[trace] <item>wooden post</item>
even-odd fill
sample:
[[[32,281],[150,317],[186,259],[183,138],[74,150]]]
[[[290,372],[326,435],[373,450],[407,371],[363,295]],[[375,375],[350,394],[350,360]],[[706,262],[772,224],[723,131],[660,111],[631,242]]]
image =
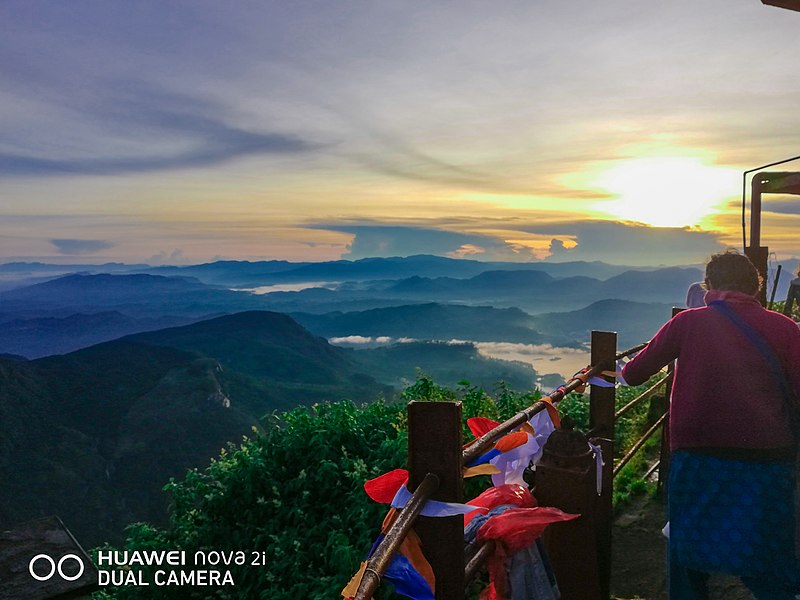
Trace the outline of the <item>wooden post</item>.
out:
[[[612,556],[613,484],[614,432],[615,397],[615,387],[590,386],[590,427],[592,436],[599,438],[604,461],[602,489],[597,514],[597,548],[599,579],[602,596],[607,599],[610,595],[611,562]],[[613,332],[591,331],[591,365],[606,364],[609,370],[615,370],[615,360],[617,345],[617,334]],[[610,382],[613,378],[605,377]]]
[[[555,507],[565,512],[580,515],[576,520],[549,525],[543,537],[563,600],[604,600],[599,567],[597,537],[599,498],[597,494],[597,479],[596,462],[585,435],[576,430],[559,429],[551,433],[544,447],[542,456],[536,467],[534,494],[540,505]]]
[[[408,406],[409,432],[409,490],[413,492],[428,472],[438,476],[441,484],[432,499],[447,502],[463,502],[461,402],[422,402],[412,401]],[[463,516],[457,515],[450,517],[419,517],[415,529],[421,539],[423,550],[430,563],[436,578],[436,600],[463,600],[465,591],[465,572]]]

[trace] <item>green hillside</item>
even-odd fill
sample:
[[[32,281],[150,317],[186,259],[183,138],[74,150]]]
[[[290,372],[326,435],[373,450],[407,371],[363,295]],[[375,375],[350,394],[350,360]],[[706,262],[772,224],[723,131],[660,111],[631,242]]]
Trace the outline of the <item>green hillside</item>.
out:
[[[179,476],[189,467],[207,463],[229,441],[241,439],[269,412],[325,400],[348,398],[364,402],[392,392],[390,388],[359,372],[347,352],[311,335],[286,316],[272,313],[247,313],[109,342],[64,355],[29,361],[0,360],[0,480],[0,518],[4,526],[45,514],[59,514],[85,543],[119,539],[124,524],[138,519],[163,522],[166,506],[160,487],[172,476]]]

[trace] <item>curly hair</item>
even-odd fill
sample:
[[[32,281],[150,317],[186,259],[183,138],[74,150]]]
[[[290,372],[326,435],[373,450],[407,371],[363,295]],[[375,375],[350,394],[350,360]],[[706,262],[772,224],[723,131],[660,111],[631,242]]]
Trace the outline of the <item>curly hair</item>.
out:
[[[723,252],[713,255],[706,266],[705,283],[707,287],[722,291],[737,291],[752,295],[758,293],[761,288],[763,281],[755,266],[747,256],[740,254],[736,249],[730,249]]]

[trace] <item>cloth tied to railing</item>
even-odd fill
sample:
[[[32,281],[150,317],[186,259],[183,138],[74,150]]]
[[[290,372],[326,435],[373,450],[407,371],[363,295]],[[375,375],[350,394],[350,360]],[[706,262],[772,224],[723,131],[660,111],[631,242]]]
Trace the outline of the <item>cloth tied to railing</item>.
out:
[[[509,484],[524,484],[523,473],[529,465],[538,461],[543,451],[543,447],[549,436],[560,425],[557,410],[547,398],[547,410],[536,414],[516,431],[500,438],[492,449],[470,462],[465,468],[464,477],[470,477],[481,474],[491,474],[493,486]],[[483,417],[467,420],[468,426],[474,435],[478,438],[499,424]],[[493,467],[491,471],[484,470],[486,465]]]
[[[535,501],[528,490],[523,475],[526,468],[537,463],[542,455],[544,446],[551,433],[561,426],[559,413],[553,400],[562,398],[567,392],[567,383],[539,400],[545,404],[546,410],[538,412],[516,430],[500,438],[491,449],[464,466],[463,476],[491,475],[493,486],[473,500],[463,504],[428,500],[420,512],[423,516],[440,517],[463,515],[468,527],[473,519],[482,518],[500,502],[522,512],[513,512],[498,522],[496,516],[485,524],[491,524],[481,536],[499,541],[490,568],[493,580],[500,581],[499,576],[506,557],[521,548],[529,548],[548,523],[577,518],[553,508],[534,508]],[[420,572],[421,559],[427,564],[417,542],[418,557],[411,561],[407,554],[417,555],[407,548],[395,555],[383,576],[394,583],[396,591],[415,600],[429,600],[435,587],[430,578]],[[407,487],[408,473],[405,469],[396,469],[366,482],[363,488],[375,502],[391,505],[390,515],[405,507],[412,495]],[[588,385],[611,387],[615,385],[602,377],[618,377],[618,372],[602,371],[599,376],[589,377],[587,367],[574,375],[570,382],[577,380],[583,383],[575,391],[582,393]],[[468,427],[475,437],[466,447],[500,425],[497,421],[482,417],[475,417],[467,420]],[[600,447],[590,444],[597,463],[597,493],[601,494],[603,458]],[[367,567],[366,561],[342,593],[346,596],[348,591],[355,593]],[[493,582],[487,598],[501,598]],[[371,551],[370,556],[385,535],[387,529],[382,532]]]
[[[474,512],[466,514],[464,518],[465,522],[465,527],[469,526],[470,522],[482,512],[486,512],[503,505],[510,506],[515,506],[521,508],[532,508],[537,505],[537,501],[526,485],[516,484],[507,484],[495,487],[490,487],[475,498],[467,502],[477,509]],[[477,510],[478,508],[483,509],[483,511]]]
[[[568,384],[576,380],[583,383],[573,391],[577,393],[585,393],[587,384],[602,387],[614,387],[616,383],[607,381],[607,380],[600,376],[612,377],[618,379],[619,373],[615,371],[601,371],[598,377],[597,375],[590,377],[588,375],[589,367],[587,367],[574,374],[567,383]]]
[[[602,493],[603,477],[603,467],[605,463],[602,454],[602,450],[600,446],[588,442],[588,444],[594,453],[596,464],[596,492],[599,497]]]
[[[538,569],[542,569],[541,556],[538,551],[529,551],[547,526],[552,523],[574,519],[580,515],[565,513],[558,509],[550,507],[519,507],[511,505],[501,505],[494,508],[486,515],[478,515],[465,529],[465,541],[478,544],[490,542],[494,542],[494,548],[489,560],[490,585],[481,595],[481,600],[512,600],[534,598],[557,598],[553,590],[555,582],[545,575],[545,588],[531,589],[531,586],[539,586],[543,580],[530,577]]]
[[[367,494],[372,500],[384,504],[388,504],[397,509],[403,509],[413,494],[407,489],[408,471],[404,469],[396,469],[366,482],[364,488]],[[420,513],[424,516],[435,517],[444,517],[470,513],[476,511],[476,506],[469,504],[436,501],[429,499]]]
[[[383,578],[391,582],[396,592],[414,600],[435,600],[435,578],[432,568],[423,553],[420,540],[413,528],[405,537],[386,570],[383,574]],[[367,568],[367,561],[363,561],[359,570],[340,594],[348,600],[356,594]],[[375,541],[367,558],[371,557],[392,526],[397,516],[397,512],[393,507],[386,516],[382,525],[380,534]]]
[[[393,584],[397,592],[414,600],[434,600],[435,580],[429,564],[422,551],[418,536],[413,530],[406,537],[399,550],[392,559],[383,577]],[[527,487],[520,485],[505,485],[490,488],[466,504],[441,502],[429,500],[420,514],[433,517],[464,515],[465,523],[469,523],[474,517],[486,512],[500,504],[524,507],[535,506],[535,500]],[[397,509],[404,507],[411,495],[407,489],[408,473],[405,469],[397,469],[366,482],[363,487],[371,499],[381,503],[391,503],[392,507],[383,523],[380,534],[373,545],[368,558],[372,555],[389,530],[397,515]],[[345,599],[354,596],[368,567],[366,560],[342,592]]]
[[[624,356],[626,357],[619,358],[616,362],[616,371],[612,372],[617,382],[622,386],[628,386],[628,384],[622,376],[621,374],[626,364],[631,360],[632,356]]]
[[[445,517],[469,513],[475,511],[475,507],[468,504],[445,502],[432,500],[428,500],[420,513],[422,516],[435,517]],[[391,503],[392,508],[402,509],[405,506],[412,495],[405,485],[401,485]]]

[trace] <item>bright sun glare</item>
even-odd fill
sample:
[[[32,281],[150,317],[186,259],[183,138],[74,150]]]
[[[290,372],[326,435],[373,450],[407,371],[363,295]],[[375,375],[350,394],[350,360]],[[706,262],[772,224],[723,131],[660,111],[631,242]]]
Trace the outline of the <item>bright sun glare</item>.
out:
[[[624,161],[601,173],[593,182],[594,186],[612,195],[614,199],[597,204],[595,208],[623,220],[641,222],[652,226],[669,227],[698,226],[709,217],[718,213],[727,198],[736,195],[738,172],[733,169],[708,165],[698,158],[673,157],[669,158],[643,158]]]

